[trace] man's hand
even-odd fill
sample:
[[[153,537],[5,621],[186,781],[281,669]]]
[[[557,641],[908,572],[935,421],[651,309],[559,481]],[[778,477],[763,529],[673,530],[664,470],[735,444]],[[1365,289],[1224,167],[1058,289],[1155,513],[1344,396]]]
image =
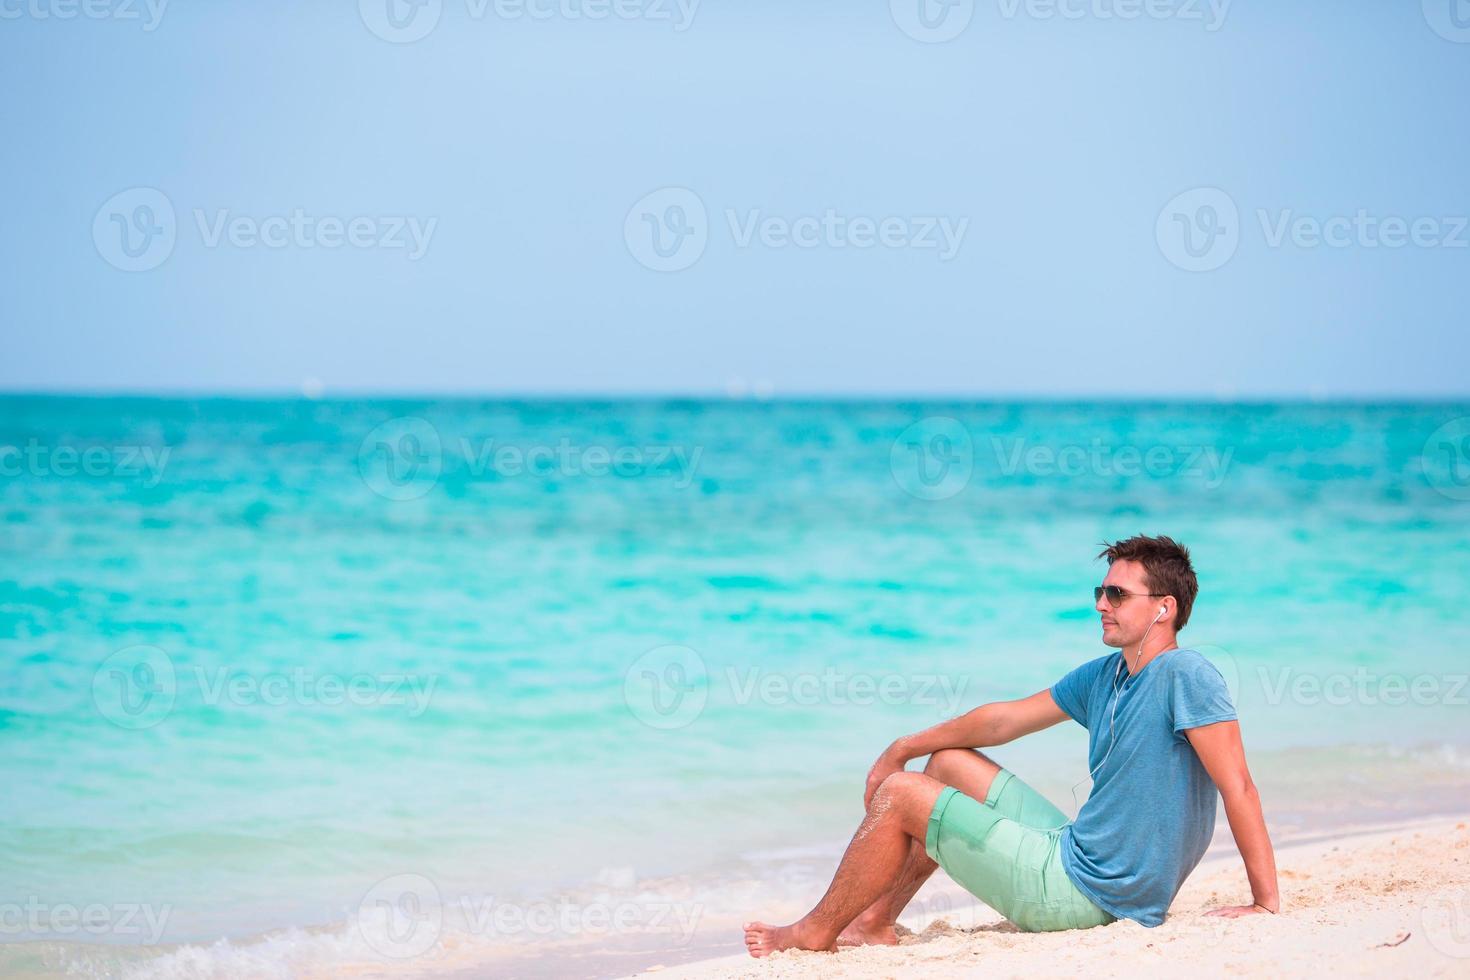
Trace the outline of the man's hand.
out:
[[[1184,733],[1221,795],[1229,824],[1245,866],[1255,906],[1217,909],[1209,914],[1230,917],[1279,910],[1280,900],[1274,854],[1262,812],[1260,798],[1248,771],[1238,720],[1229,720],[1186,729]]]
[[[1255,914],[1272,913],[1276,911],[1257,904],[1248,906],[1235,906],[1216,908],[1205,913],[1206,916],[1212,916],[1232,918]]]
[[[888,776],[903,770],[908,760],[891,744],[880,756],[870,769],[867,779],[864,795],[864,809],[868,808],[877,789]]]
[[[870,805],[877,788],[889,775],[903,770],[907,762],[947,748],[975,748],[1000,745],[1059,723],[1070,718],[1055,702],[1048,688],[1029,697],[1015,701],[990,703],[913,735],[903,737],[888,747],[875,763],[868,774],[864,797],[865,808]]]

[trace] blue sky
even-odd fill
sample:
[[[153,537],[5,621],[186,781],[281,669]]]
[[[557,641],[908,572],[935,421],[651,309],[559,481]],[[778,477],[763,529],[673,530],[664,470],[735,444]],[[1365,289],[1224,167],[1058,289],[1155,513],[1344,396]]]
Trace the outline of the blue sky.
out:
[[[259,2],[92,0],[94,16],[70,16],[69,0],[4,0],[0,39],[6,216],[1,226],[0,389],[291,392],[315,378],[325,392],[602,393],[1248,397],[1464,396],[1470,390],[1465,302],[1470,276],[1470,137],[1462,102],[1470,87],[1470,10],[1426,3],[1162,0],[993,0],[917,11],[918,0],[850,4],[715,0],[483,0]]]

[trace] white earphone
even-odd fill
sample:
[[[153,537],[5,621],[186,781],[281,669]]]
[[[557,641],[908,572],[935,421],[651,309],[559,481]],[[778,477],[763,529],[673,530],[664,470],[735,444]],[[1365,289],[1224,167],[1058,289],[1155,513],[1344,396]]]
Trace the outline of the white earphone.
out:
[[[1118,681],[1126,656],[1126,652],[1120,651],[1120,657],[1113,680],[1109,724],[1109,746],[1102,760],[1081,780],[1074,784],[1071,789],[1074,805],[1077,805],[1076,788],[1091,778],[1107,763],[1116,742],[1116,710],[1118,702]],[[1148,635],[1152,628],[1168,611],[1167,604],[1161,604],[1158,613],[1147,629],[1139,645],[1139,658]],[[1064,824],[1052,830],[1061,830],[1067,825]]]

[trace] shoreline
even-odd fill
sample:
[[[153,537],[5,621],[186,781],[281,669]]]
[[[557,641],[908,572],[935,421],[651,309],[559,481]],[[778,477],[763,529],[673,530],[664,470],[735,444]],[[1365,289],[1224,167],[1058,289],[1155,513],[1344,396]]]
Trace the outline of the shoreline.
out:
[[[1275,842],[1283,906],[1281,914],[1229,919],[1203,916],[1204,910],[1223,904],[1247,904],[1251,899],[1244,869],[1234,848],[1211,850],[1185,882],[1164,924],[1152,930],[1124,920],[1097,929],[1046,934],[1023,934],[941,874],[920,892],[911,908],[940,905],[957,890],[969,900],[939,912],[922,910],[899,919],[911,932],[898,946],[845,949],[833,954],[789,950],[758,961],[742,952],[673,964],[653,962],[629,972],[602,974],[624,980],[716,980],[751,977],[944,977],[985,964],[986,975],[1098,972],[1099,958],[1109,957],[1108,974],[1177,973],[1191,955],[1200,956],[1200,968],[1229,972],[1282,971],[1277,955],[1296,958],[1300,971],[1343,968],[1350,972],[1389,972],[1433,976],[1470,976],[1470,809],[1463,812],[1318,831]],[[1362,943],[1341,941],[1343,931],[1361,934]],[[1393,958],[1363,958],[1370,951],[1397,953]],[[1237,964],[1220,960],[1221,953],[1244,957]]]
[[[1432,947],[1417,951],[1413,968],[1428,975],[1448,963],[1445,975],[1470,975],[1470,798],[1451,809],[1349,824],[1287,823],[1275,842],[1284,907],[1276,927],[1259,926],[1254,920],[1202,919],[1203,907],[1250,902],[1244,870],[1223,819],[1205,857],[1184,884],[1164,925],[1152,931],[1127,921],[1081,932],[1023,935],[941,873],[918,893],[901,923],[915,934],[899,946],[845,950],[837,954],[784,953],[760,962],[747,957],[740,942],[742,920],[789,921],[803,914],[823,889],[841,845],[832,845],[830,855],[796,862],[821,869],[821,873],[789,864],[747,868],[745,876],[727,880],[718,909],[687,881],[639,878],[634,887],[646,901],[674,901],[696,916],[685,943],[657,946],[669,931],[610,932],[595,942],[564,937],[540,943],[482,943],[474,936],[446,932],[441,949],[426,959],[385,960],[342,925],[286,929],[241,939],[153,948],[18,943],[0,946],[0,973],[37,978],[67,975],[162,977],[207,964],[224,973],[269,961],[299,977],[353,976],[478,978],[488,972],[521,980],[549,978],[714,980],[723,977],[951,975],[987,955],[1017,975],[1062,971],[1049,958],[1091,950],[1148,972],[1141,951],[1174,944],[1180,935],[1204,935],[1204,949],[1216,948],[1236,925],[1244,936],[1259,938],[1262,928],[1288,951],[1317,942],[1316,930],[1333,925],[1301,900],[1298,885],[1352,871],[1343,921],[1357,922],[1360,930],[1383,929],[1395,913],[1412,935],[1405,948],[1423,940],[1422,906],[1434,898],[1456,914],[1465,958],[1431,956]],[[1433,891],[1434,863],[1420,855],[1404,879],[1393,853],[1379,853],[1362,868],[1340,867],[1347,856],[1379,851],[1396,839],[1440,842],[1458,878],[1446,895]],[[1097,971],[1096,961],[1079,958],[1064,972]],[[1374,876],[1393,885],[1390,895],[1374,888]]]

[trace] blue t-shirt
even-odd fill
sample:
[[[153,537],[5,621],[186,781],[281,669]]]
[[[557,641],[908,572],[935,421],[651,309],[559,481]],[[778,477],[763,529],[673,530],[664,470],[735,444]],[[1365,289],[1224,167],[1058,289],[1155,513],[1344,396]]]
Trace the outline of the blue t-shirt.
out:
[[[1237,718],[1224,678],[1211,662],[1195,650],[1177,649],[1158,655],[1133,676],[1118,652],[1092,660],[1069,672],[1050,689],[1056,704],[1089,731],[1089,769],[1095,769],[1093,789],[1074,822],[1063,831],[1060,849],[1063,869],[1080,890],[1106,912],[1150,927],[1160,925],[1177,892],[1202,857],[1212,837],[1216,821],[1217,789],[1185,735],[1183,730]],[[1110,723],[1116,725],[1116,740],[1109,753]],[[1116,672],[1117,704],[1113,705]]]

